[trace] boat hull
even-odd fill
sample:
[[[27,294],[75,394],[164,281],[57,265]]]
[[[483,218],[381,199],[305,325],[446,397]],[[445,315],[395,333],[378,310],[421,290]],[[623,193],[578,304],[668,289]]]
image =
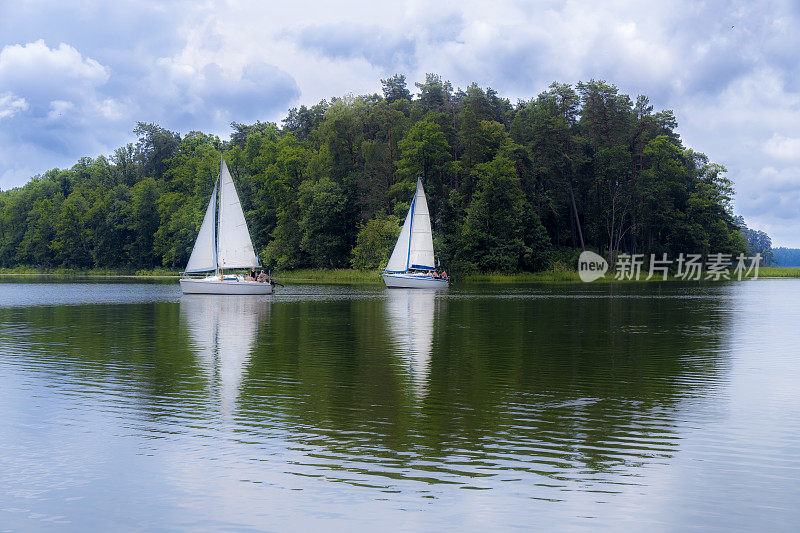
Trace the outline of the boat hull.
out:
[[[207,279],[181,279],[180,282],[181,289],[183,294],[214,294],[237,295],[267,295],[274,293],[274,285],[264,282],[231,280]]]
[[[445,279],[437,279],[427,275],[421,274],[399,273],[384,273],[382,276],[387,288],[404,288],[435,289],[446,289],[450,283]]]

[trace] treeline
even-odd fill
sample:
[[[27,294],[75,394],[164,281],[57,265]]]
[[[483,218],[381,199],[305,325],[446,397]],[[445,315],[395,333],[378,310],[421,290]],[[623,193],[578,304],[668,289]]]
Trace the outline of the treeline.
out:
[[[0,266],[139,268],[162,266],[179,269],[186,264],[223,155],[233,173],[262,263],[276,268],[339,267],[375,268],[384,265],[407,210],[417,176],[421,176],[427,190],[437,255],[448,269],[496,271],[540,270],[555,262],[571,262],[576,249],[591,248],[611,257],[618,253],[736,253],[746,250],[745,241],[731,210],[732,187],[723,167],[681,144],[672,111],[655,111],[645,95],[633,100],[612,85],[594,80],[573,86],[555,83],[537,97],[515,103],[475,84],[458,91],[437,75],[428,75],[413,97],[402,74],[382,81],[383,95],[349,96],[291,109],[280,127],[274,123],[234,124],[229,141],[196,131],[182,136],[154,124],[137,124],[138,143],[119,148],[110,157],[84,158],[70,169],[47,171],[22,187],[0,193]]]
[[[800,249],[787,248],[783,247],[780,247],[771,249],[771,253],[775,264],[781,267],[800,267]]]
[[[737,216],[734,221],[741,227],[742,233],[744,237],[747,249],[747,253],[751,256],[760,255],[762,260],[761,264],[765,266],[783,266],[776,262],[776,257],[774,256],[771,239],[766,232],[749,228],[746,225],[743,217]]]

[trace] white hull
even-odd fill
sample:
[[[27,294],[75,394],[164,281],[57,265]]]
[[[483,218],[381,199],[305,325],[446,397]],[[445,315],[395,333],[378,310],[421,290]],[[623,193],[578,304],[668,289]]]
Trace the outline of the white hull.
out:
[[[232,279],[221,280],[217,278],[215,279],[181,279],[180,284],[183,294],[215,294],[238,295],[267,295],[274,293],[274,285],[265,282],[247,281]]]
[[[382,276],[387,288],[410,288],[433,289],[447,289],[449,282],[445,279],[438,279],[422,274],[398,273],[384,273]]]

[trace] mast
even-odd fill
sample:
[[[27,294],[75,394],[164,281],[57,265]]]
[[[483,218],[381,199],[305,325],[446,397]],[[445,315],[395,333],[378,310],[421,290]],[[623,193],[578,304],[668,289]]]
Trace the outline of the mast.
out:
[[[411,265],[410,257],[411,253],[411,243],[413,235],[413,226],[414,210],[416,199],[416,189],[415,191],[415,195],[412,200],[411,205],[409,211],[410,222],[409,226],[409,230],[408,247],[406,265],[406,271],[408,271]]]
[[[217,206],[215,213],[215,232],[216,238],[214,250],[214,259],[216,267],[215,270],[215,276],[222,276],[219,267],[218,253],[219,239],[219,207]],[[221,198],[222,190],[219,182],[222,175],[222,166],[223,158],[221,158],[220,169],[217,181],[215,182],[214,189],[214,193],[217,197],[218,204],[221,205]],[[219,192],[217,191],[219,186]]]

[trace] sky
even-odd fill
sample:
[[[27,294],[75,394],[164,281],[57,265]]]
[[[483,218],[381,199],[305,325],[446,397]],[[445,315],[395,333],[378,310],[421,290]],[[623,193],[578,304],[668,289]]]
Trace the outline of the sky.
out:
[[[10,189],[51,168],[71,167],[80,157],[106,155],[136,138],[132,132],[137,121],[152,122],[181,133],[198,130],[228,138],[231,122],[281,121],[289,108],[335,96],[381,92],[380,79],[399,73],[406,75],[411,89],[431,71],[464,89],[473,81],[515,101],[536,96],[554,81],[574,84],[581,80],[604,79],[632,96],[646,94],[656,109],[673,109],[684,144],[725,166],[736,187],[735,209],[751,227],[767,231],[776,246],[800,247],[800,71],[800,2],[787,0],[563,1],[416,1],[260,2],[252,1],[204,2],[125,0],[113,2],[30,0],[25,2],[0,0],[0,189]]]

